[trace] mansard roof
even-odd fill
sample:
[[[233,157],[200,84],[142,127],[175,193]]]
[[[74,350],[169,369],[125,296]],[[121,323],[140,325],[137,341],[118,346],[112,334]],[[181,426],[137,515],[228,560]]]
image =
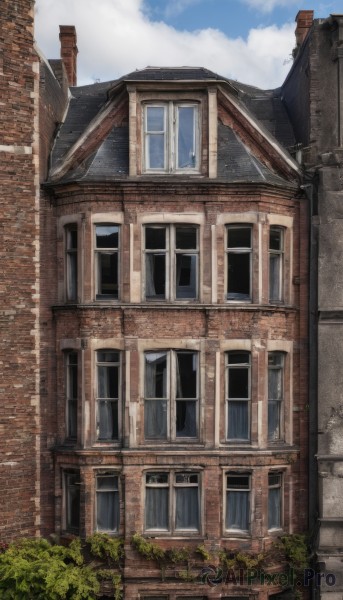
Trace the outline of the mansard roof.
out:
[[[60,168],[67,161],[74,149],[87,146],[87,131],[90,138],[102,118],[108,118],[111,102],[125,92],[128,105],[126,88],[131,85],[149,85],[160,89],[168,82],[172,86],[179,82],[189,90],[193,84],[196,90],[212,85],[222,89],[226,98],[232,101],[237,110],[241,112],[249,126],[256,129],[261,145],[261,139],[287,163],[295,179],[297,167],[287,150],[295,144],[294,133],[281,99],[280,90],[264,90],[227,79],[205,68],[187,67],[164,68],[158,67],[148,67],[128,74],[116,80],[71,88],[71,98],[64,122],[61,126],[53,149],[51,161],[51,179],[57,182],[82,180],[91,181],[123,179],[129,177],[129,135],[127,118],[120,124],[109,128],[105,136],[94,146],[94,138],[90,153],[83,152],[82,160],[72,162],[68,167]],[[272,168],[258,157],[254,155],[237,133],[218,120],[218,179],[230,182],[269,182],[275,184],[285,182],[284,173]],[[177,85],[179,91],[183,88]]]

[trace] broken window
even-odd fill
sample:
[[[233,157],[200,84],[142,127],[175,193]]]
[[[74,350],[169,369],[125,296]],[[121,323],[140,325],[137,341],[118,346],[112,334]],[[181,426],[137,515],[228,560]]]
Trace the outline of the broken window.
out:
[[[198,295],[198,260],[199,256],[198,243],[198,229],[193,226],[156,226],[145,227],[145,259],[146,263],[145,282],[145,296],[147,300],[166,300],[179,300],[196,299]]]
[[[79,535],[80,527],[80,473],[77,471],[66,471],[64,474],[65,508],[65,527],[66,531]]]
[[[282,228],[278,227],[270,227],[269,240],[269,302],[282,302],[283,298],[283,257],[284,233]]]
[[[236,225],[227,227],[227,299],[233,301],[251,301],[251,273],[252,251],[252,230],[251,226]]]
[[[198,105],[168,102],[159,104],[148,105],[144,107],[145,170],[149,172],[161,172],[165,173],[180,172],[190,172],[199,170],[199,128]]]
[[[198,352],[181,351],[145,352],[145,439],[172,440],[186,438],[197,438],[198,405],[199,401]]]
[[[119,479],[118,475],[109,472],[96,475],[96,525],[97,531],[115,533],[119,531],[120,516],[119,507]]]
[[[284,390],[284,354],[281,352],[270,352],[268,355],[268,439],[272,441],[279,440],[281,439],[281,425]]]
[[[66,245],[65,249],[66,255],[66,300],[69,302],[76,302],[78,299],[78,277],[77,260],[78,238],[77,224],[70,224],[65,229],[65,239]]]
[[[152,472],[146,474],[145,519],[145,530],[151,530],[168,531],[172,532],[177,531],[199,531],[200,523],[199,475],[197,473],[183,472],[176,472]]]
[[[269,473],[268,478],[268,529],[280,529],[282,525],[282,474],[278,473]]]
[[[77,436],[77,410],[78,388],[78,356],[76,352],[67,352],[65,357],[66,375],[66,421],[67,439],[76,440]]]
[[[226,391],[227,413],[227,439],[230,441],[240,441],[244,442],[250,440],[250,418],[251,380],[251,358],[249,352],[241,351],[231,351],[226,354]]]
[[[120,378],[120,353],[112,350],[101,350],[96,353],[97,366],[97,399],[97,439],[100,441],[118,441],[119,437],[119,400]]]
[[[225,526],[227,530],[235,530],[243,532],[248,532],[250,528],[250,475],[247,473],[239,473],[231,472],[226,475],[226,511]]]
[[[96,270],[96,299],[117,299],[119,295],[119,256],[119,226],[112,224],[99,224],[95,226],[95,232],[96,244],[95,248]]]

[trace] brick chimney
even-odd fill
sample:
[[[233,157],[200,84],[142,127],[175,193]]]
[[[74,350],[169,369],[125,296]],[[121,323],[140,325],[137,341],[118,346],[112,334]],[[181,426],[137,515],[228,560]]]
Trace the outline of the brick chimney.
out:
[[[311,27],[313,23],[313,19],[314,11],[312,10],[300,10],[297,14],[295,20],[297,24],[295,32],[296,45],[298,49],[302,44],[305,39],[307,34]]]
[[[61,58],[65,66],[68,76],[69,86],[77,86],[77,55],[78,51],[77,46],[77,39],[75,26],[60,25],[60,33],[59,37],[61,46]]]

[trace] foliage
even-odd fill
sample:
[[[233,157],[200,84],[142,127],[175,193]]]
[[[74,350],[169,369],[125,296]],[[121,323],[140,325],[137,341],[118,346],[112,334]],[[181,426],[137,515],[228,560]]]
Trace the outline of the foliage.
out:
[[[286,559],[295,572],[303,572],[309,565],[309,556],[307,540],[307,536],[300,534],[294,534],[290,535],[280,537],[281,544],[279,545],[283,550]]]
[[[198,545],[195,550],[195,553],[200,555],[204,561],[210,561],[212,557],[211,558],[211,554],[208,551],[203,544],[202,545]]]
[[[132,544],[139,554],[148,560],[154,560],[158,563],[166,559],[166,553],[161,547],[154,543],[150,542],[137,533],[135,533],[132,538]]]
[[[96,556],[102,559],[112,560],[114,563],[119,564],[120,560],[124,557],[124,540],[121,538],[111,538],[108,534],[104,534],[97,532],[87,538],[86,541],[90,546],[91,553]]]
[[[84,562],[81,551],[81,544],[79,540],[75,540],[67,547],[56,545],[52,546],[46,539],[23,539],[9,545],[8,549],[0,554],[0,597],[5,600],[51,600],[69,599],[76,600],[93,600],[96,596],[100,586],[95,573]]]
[[[187,562],[189,558],[190,554],[190,553],[189,549],[183,547],[181,548],[175,548],[171,549],[166,552],[166,558],[172,562],[174,563],[178,563]]]

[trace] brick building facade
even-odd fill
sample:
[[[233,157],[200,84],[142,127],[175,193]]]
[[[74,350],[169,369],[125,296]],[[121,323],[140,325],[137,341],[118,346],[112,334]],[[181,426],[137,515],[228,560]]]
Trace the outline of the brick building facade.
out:
[[[158,599],[252,597],[266,598],[281,591],[281,586],[206,586],[181,579],[174,567],[161,582],[160,568],[140,558],[130,543],[134,531],[166,548],[204,546],[213,557],[221,550],[263,553],[280,535],[308,530],[308,331],[310,202],[303,188],[303,171],[293,157],[300,139],[297,108],[290,110],[293,89],[303,80],[295,74],[306,47],[303,43],[288,82],[281,91],[264,91],[229,80],[207,70],[146,68],[112,82],[76,87],[76,36],[72,27],[61,27],[62,61],[46,61],[32,43],[32,2],[6,3],[2,18],[10,30],[4,49],[5,127],[0,149],[4,157],[5,186],[1,204],[4,232],[1,238],[6,296],[1,315],[4,328],[1,353],[4,361],[2,420],[0,479],[9,494],[2,498],[1,537],[57,533],[66,539],[100,530],[125,538],[124,598]],[[299,45],[309,30],[298,21]],[[194,559],[193,569],[200,572],[205,562]],[[20,226],[20,258],[15,234]],[[12,114],[18,105],[22,121]],[[66,77],[72,85],[68,99]]]

